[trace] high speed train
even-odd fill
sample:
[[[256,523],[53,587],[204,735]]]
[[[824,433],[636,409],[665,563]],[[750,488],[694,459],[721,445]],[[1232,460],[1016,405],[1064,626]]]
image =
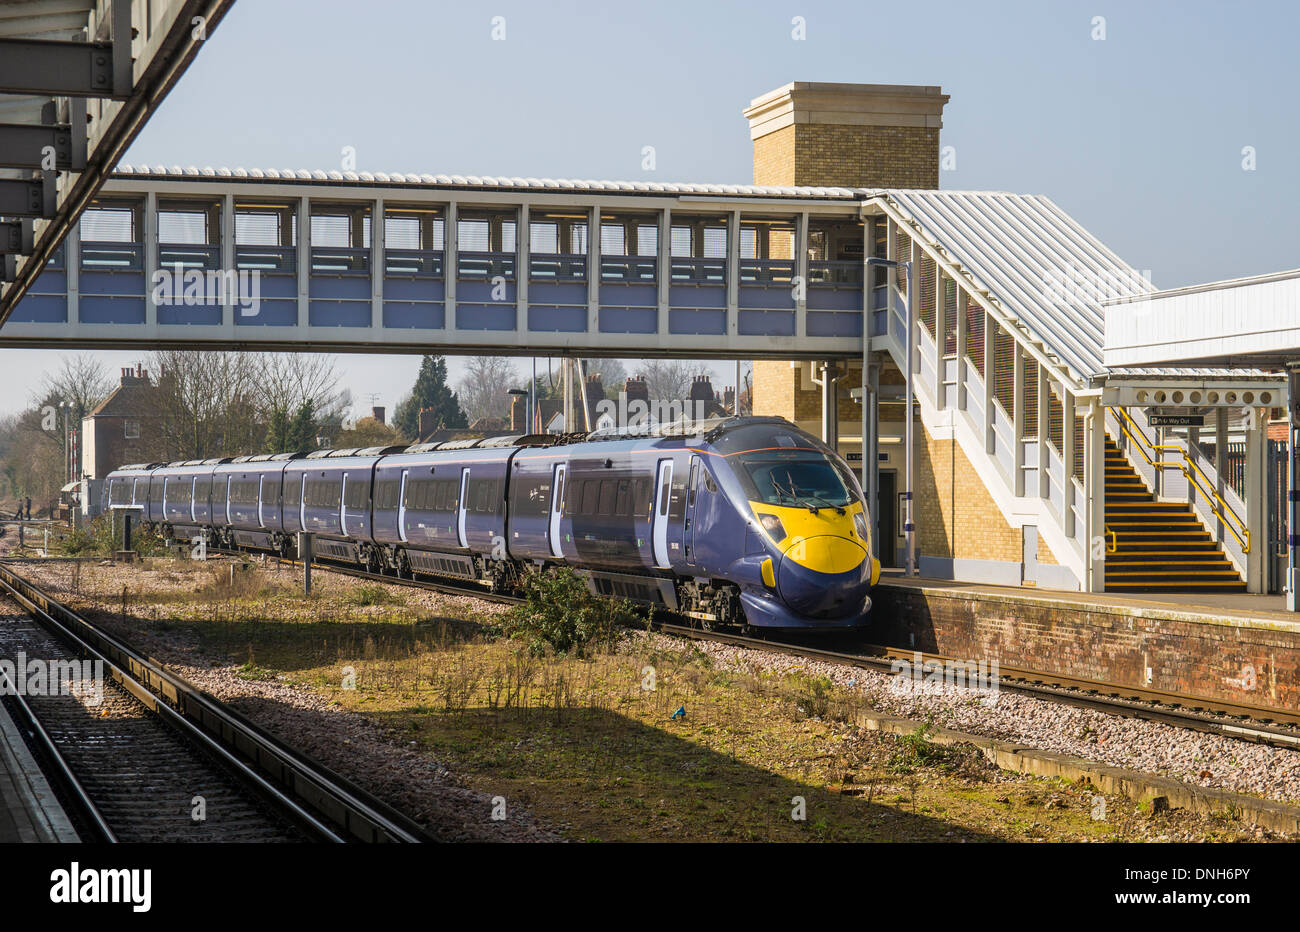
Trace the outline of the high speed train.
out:
[[[839,629],[863,625],[881,566],[872,556],[870,517],[853,471],[823,443],[783,419],[745,417],[710,420],[687,425],[569,435],[524,435],[401,447],[328,450],[127,466],[111,472],[104,485],[104,508],[130,509],[166,537],[295,556],[298,532],[311,533],[313,557],[399,577],[428,576],[476,582],[497,591],[516,590],[525,574],[553,565],[571,566],[594,592],[660,606],[710,625],[764,628]]]

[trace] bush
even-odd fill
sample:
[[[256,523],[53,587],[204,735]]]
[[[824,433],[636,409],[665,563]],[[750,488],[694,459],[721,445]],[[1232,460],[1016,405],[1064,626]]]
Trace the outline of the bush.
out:
[[[536,656],[544,655],[548,646],[556,652],[583,657],[596,648],[609,645],[618,639],[621,627],[644,625],[644,613],[625,600],[616,600],[593,595],[584,581],[566,567],[528,576],[524,581],[525,602],[507,614],[500,627],[507,636],[526,641],[530,653]]]
[[[73,528],[56,541],[52,529],[50,547],[52,553],[76,557],[110,557],[121,545],[121,521],[119,517],[116,540],[113,533],[113,523],[110,515],[101,515],[82,523],[81,527]],[[132,547],[141,557],[158,556],[166,549],[162,539],[156,532],[146,532],[133,520],[132,537]],[[34,529],[29,528],[27,534],[27,544],[37,543],[42,539]]]

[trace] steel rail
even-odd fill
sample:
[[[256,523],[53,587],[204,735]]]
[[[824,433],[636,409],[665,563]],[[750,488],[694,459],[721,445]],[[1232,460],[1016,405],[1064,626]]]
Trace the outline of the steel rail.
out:
[[[135,697],[229,767],[233,773],[263,795],[312,837],[326,841],[401,842],[412,843],[432,840],[421,826],[344,778],[287,745],[197,687],[148,658],[43,592],[40,588],[0,562],[0,589],[44,626],[84,653],[103,661],[115,679]]]

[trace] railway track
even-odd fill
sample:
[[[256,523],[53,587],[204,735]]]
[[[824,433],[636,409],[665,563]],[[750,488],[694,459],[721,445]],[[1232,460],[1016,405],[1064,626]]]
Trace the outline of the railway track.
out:
[[[1273,707],[1242,704],[1164,691],[1139,688],[1018,667],[1000,665],[999,688],[1051,701],[1118,715],[1131,717],[1272,746],[1300,749],[1300,713]],[[853,643],[853,651],[836,651],[794,642],[712,631],[695,626],[655,622],[655,629],[667,634],[734,645],[890,673],[894,660],[912,661],[919,652],[922,660],[943,663],[960,659],[941,654],[901,649],[872,643]],[[477,586],[376,574],[324,560],[314,560],[313,566],[351,576],[458,595],[468,595],[504,603],[520,603],[518,596],[489,592]],[[295,566],[301,566],[301,561],[270,557]],[[219,551],[234,556],[247,557],[241,551]]]
[[[332,771],[271,736],[250,721],[78,615],[8,567],[0,563],[0,591],[15,602],[23,614],[0,622],[0,653],[60,661],[87,660],[103,663],[102,701],[95,706],[74,695],[16,695],[6,700],[87,841],[248,841],[419,842],[432,840],[418,824]],[[193,818],[201,796],[206,819]]]

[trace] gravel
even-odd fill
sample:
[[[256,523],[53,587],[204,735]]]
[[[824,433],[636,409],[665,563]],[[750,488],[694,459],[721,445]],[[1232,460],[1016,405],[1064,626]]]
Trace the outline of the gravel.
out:
[[[717,666],[732,672],[821,675],[840,687],[859,692],[864,703],[881,713],[919,720],[931,720],[937,726],[971,734],[1009,740],[1035,749],[1067,754],[1097,762],[1170,777],[1192,785],[1218,788],[1287,802],[1300,801],[1300,751],[1267,746],[1145,720],[1128,718],[1004,691],[992,694],[945,683],[913,683],[910,679],[878,671],[705,641],[689,643],[660,634],[639,634],[661,650],[699,649]]]

